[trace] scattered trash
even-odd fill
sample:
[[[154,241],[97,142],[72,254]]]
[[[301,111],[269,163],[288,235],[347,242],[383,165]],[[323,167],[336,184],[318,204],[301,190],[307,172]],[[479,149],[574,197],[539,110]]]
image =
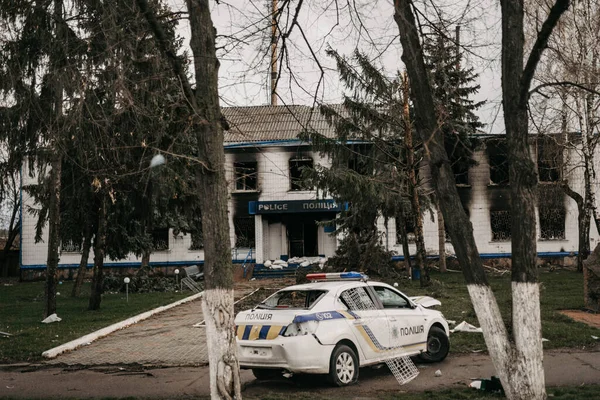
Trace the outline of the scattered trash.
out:
[[[446,320],[446,322],[450,325],[455,325],[456,323],[456,321],[454,320]]]
[[[465,321],[464,321],[456,325],[454,329],[450,330],[451,333],[460,332],[482,333],[482,329],[474,326],[470,324]]]
[[[399,286],[397,282],[394,282],[393,286],[396,287],[398,287]]]
[[[4,337],[8,337],[12,336],[12,334],[5,332],[0,332],[0,335]]]
[[[504,392],[500,379],[495,376],[492,376],[491,379],[477,379],[472,381],[469,385],[469,387],[491,393],[499,393],[504,394]]]
[[[434,375],[436,376],[434,377],[441,377],[442,375],[442,374],[441,370],[436,370]]]
[[[161,154],[155,154],[151,160],[150,164],[150,168],[156,167],[166,163],[165,157]]]
[[[542,337],[542,342],[549,342],[550,340],[543,338]]]
[[[7,389],[12,389],[16,386],[6,386]]]
[[[592,339],[596,340],[600,339],[599,337],[592,335],[591,334]]]
[[[49,316],[41,322],[44,323],[49,323],[58,322],[62,320],[60,317],[59,318],[55,312],[54,314],[53,314]]]
[[[57,292],[56,295],[59,296],[62,294],[59,292]]]
[[[292,377],[294,375],[290,372],[285,372],[281,375],[283,375],[283,377],[288,379]]]

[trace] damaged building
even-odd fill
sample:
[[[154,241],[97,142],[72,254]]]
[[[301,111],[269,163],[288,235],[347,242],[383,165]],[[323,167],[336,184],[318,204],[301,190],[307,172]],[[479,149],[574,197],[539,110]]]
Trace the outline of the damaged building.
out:
[[[331,164],[328,159],[312,149],[310,144],[299,139],[298,135],[308,127],[332,139],[336,133],[319,112],[306,106],[259,106],[224,108],[223,112],[231,127],[225,134],[225,165],[228,183],[230,238],[234,262],[263,265],[278,260],[300,263],[304,260],[322,260],[333,255],[340,241],[331,222],[346,204],[337,204],[333,199],[320,197],[315,189],[305,186],[301,178],[303,168]],[[511,257],[510,183],[505,138],[500,135],[481,135],[474,157],[476,164],[467,171],[459,171],[456,182],[463,206],[471,221],[479,251],[484,258]],[[577,204],[562,191],[560,183],[566,180],[576,192],[583,193],[583,173],[578,161],[577,134],[568,140],[575,145],[575,149],[560,145],[553,137],[531,136],[531,155],[538,168],[539,186],[536,210],[538,222],[538,252],[545,257],[562,257],[576,253],[578,248]],[[151,257],[151,265],[166,268],[203,263],[202,241],[164,227],[156,230],[156,248]],[[46,268],[47,241],[35,243],[35,226],[37,217],[30,213],[32,200],[25,198],[22,206],[23,224],[21,251],[21,266],[22,270]],[[425,244],[428,255],[435,256],[438,252],[438,229],[435,210],[425,210],[423,219]],[[402,259],[403,253],[395,219],[385,223],[382,218],[378,224],[386,248]],[[61,247],[60,268],[76,268],[80,260],[80,247],[65,242]],[[106,260],[105,267],[135,267],[140,265],[141,259],[132,254],[121,260]],[[426,164],[421,166],[420,178],[426,190],[429,181]],[[592,250],[598,242],[599,236],[593,223],[590,236]],[[34,178],[23,176],[23,185],[34,184]],[[446,254],[453,254],[452,245],[447,239]],[[414,227],[409,224],[406,228],[410,239]],[[409,247],[412,255],[417,250],[412,242]]]

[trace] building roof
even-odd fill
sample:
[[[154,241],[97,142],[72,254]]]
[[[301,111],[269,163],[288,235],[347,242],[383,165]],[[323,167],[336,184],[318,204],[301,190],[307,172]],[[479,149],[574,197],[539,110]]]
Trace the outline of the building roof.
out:
[[[231,143],[277,141],[285,141],[298,140],[298,135],[305,130],[314,130],[329,138],[335,137],[335,130],[327,122],[317,108],[301,105],[291,105],[289,106],[261,106],[239,107],[223,107],[222,111],[230,126],[229,130],[224,132],[224,138],[225,144]]]

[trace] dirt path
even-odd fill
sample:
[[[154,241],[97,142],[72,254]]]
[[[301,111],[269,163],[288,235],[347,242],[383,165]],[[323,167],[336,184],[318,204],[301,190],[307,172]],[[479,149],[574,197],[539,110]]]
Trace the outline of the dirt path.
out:
[[[27,398],[74,398],[133,397],[155,399],[194,398],[209,398],[209,384],[208,367],[176,367],[156,369],[130,365],[126,366],[99,366],[82,369],[55,366],[37,369],[32,366],[23,366],[0,370],[0,397]],[[270,393],[288,397],[338,398],[353,399],[377,398],[386,393],[411,392],[449,388],[464,387],[474,378],[489,377],[494,371],[488,356],[483,354],[451,356],[441,364],[419,365],[420,375],[414,380],[401,388],[386,368],[376,369],[362,369],[358,385],[342,388],[331,388],[323,377],[307,376],[292,379],[260,382],[255,379],[250,371],[242,371],[245,398],[263,398]],[[600,351],[565,351],[547,351],[544,360],[547,386],[570,386],[600,384]],[[434,377],[437,369],[442,371],[442,377]]]

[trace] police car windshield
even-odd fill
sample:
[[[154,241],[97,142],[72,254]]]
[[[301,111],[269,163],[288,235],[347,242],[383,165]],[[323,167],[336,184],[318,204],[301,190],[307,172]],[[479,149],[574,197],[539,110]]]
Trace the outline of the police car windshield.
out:
[[[268,298],[257,306],[257,308],[276,309],[309,309],[315,305],[325,294],[328,291],[322,290],[281,290]]]

